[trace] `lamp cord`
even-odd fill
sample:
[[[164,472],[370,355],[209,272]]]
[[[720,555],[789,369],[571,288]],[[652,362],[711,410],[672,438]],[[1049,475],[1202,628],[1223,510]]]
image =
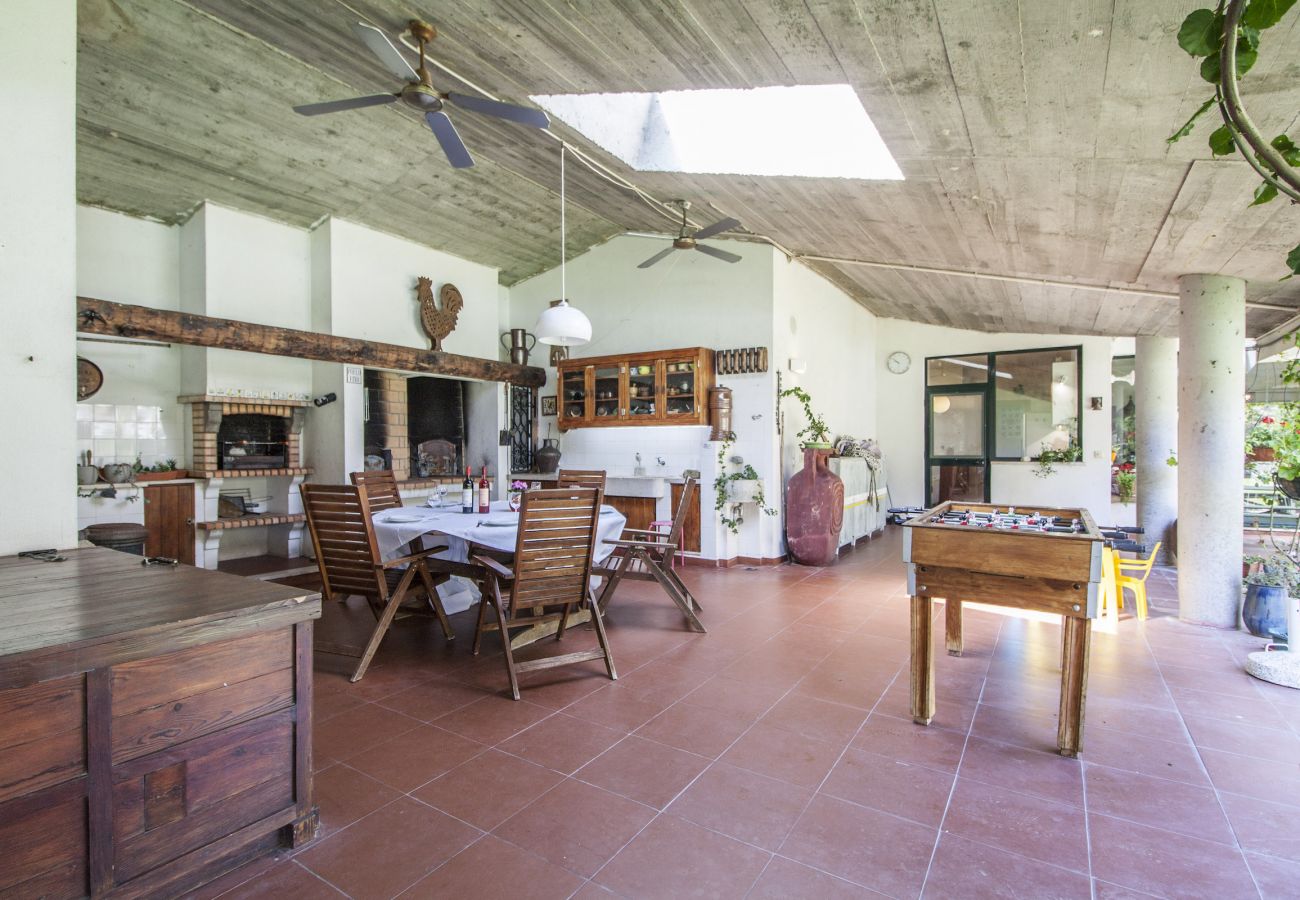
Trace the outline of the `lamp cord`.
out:
[[[561,145],[560,175],[561,225],[561,304],[567,304],[566,263],[567,239],[566,216],[565,154],[567,148],[563,141]]]

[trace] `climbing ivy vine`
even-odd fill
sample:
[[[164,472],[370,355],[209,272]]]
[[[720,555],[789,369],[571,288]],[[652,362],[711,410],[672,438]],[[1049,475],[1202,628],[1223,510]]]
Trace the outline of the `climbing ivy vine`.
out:
[[[1250,206],[1263,205],[1275,199],[1280,191],[1294,202],[1300,202],[1300,149],[1286,133],[1276,135],[1265,145],[1236,98],[1236,80],[1250,71],[1259,58],[1262,33],[1276,25],[1298,0],[1221,0],[1215,7],[1196,9],[1184,19],[1177,36],[1179,46],[1194,59],[1200,59],[1200,77],[1214,87],[1214,92],[1166,142],[1172,144],[1190,135],[1201,116],[1212,107],[1218,107],[1223,123],[1208,136],[1208,144],[1214,157],[1228,156],[1239,152],[1261,177],[1261,183],[1254,193]],[[1291,274],[1300,274],[1300,243],[1287,254],[1286,262]],[[1224,60],[1233,58],[1232,73],[1223,72]],[[1225,49],[1225,35],[1235,34],[1235,44]]]

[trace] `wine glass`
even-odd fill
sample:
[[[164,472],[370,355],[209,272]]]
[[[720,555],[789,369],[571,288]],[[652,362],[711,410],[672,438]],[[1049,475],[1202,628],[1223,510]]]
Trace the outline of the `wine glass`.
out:
[[[440,481],[436,486],[435,490],[438,498],[438,506],[441,507],[445,506],[445,499],[447,491],[447,485]]]

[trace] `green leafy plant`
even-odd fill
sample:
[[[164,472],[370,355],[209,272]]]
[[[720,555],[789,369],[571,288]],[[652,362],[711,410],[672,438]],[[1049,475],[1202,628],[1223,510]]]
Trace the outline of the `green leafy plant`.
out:
[[[807,425],[796,433],[796,437],[803,439],[807,434],[808,439],[804,441],[804,445],[829,445],[830,429],[822,418],[815,414],[811,406],[812,401],[810,395],[804,390],[798,386],[780,391],[779,398],[794,397],[799,401],[807,420]]]
[[[1177,467],[1178,463],[1177,455],[1175,450],[1171,449],[1170,448],[1169,455],[1166,460],[1166,465],[1170,467]]]
[[[1209,135],[1208,144],[1214,158],[1239,152],[1262,179],[1249,206],[1257,206],[1271,202],[1280,192],[1300,203],[1300,147],[1285,133],[1277,135],[1266,143],[1241,107],[1235,81],[1249,72],[1258,61],[1262,32],[1278,24],[1298,0],[1251,0],[1243,6],[1244,0],[1220,0],[1215,7],[1196,9],[1185,18],[1177,34],[1178,45],[1194,59],[1200,59],[1200,77],[1214,87],[1214,92],[1181,127],[1166,139],[1170,145],[1190,135],[1200,117],[1213,106],[1219,107],[1222,124]],[[1288,278],[1300,273],[1300,248],[1300,243],[1287,254]],[[1225,73],[1222,66],[1225,49],[1233,54],[1232,72]],[[1225,41],[1230,35],[1233,41],[1226,49]]]
[[[1136,473],[1132,471],[1121,471],[1116,473],[1114,477],[1118,492],[1118,499],[1123,504],[1127,504],[1133,502],[1135,489]]]
[[[132,466],[134,473],[151,472],[163,472],[176,471],[178,462],[174,459],[169,459],[164,462],[160,462],[150,466],[143,465],[141,457],[138,455]]]
[[[1282,553],[1274,553],[1266,559],[1244,579],[1247,584],[1283,587],[1289,596],[1295,596],[1300,588],[1300,567],[1288,556]]]
[[[721,523],[733,534],[738,534],[740,526],[743,522],[743,504],[730,500],[729,486],[733,481],[752,480],[756,482],[754,502],[762,513],[771,516],[777,515],[777,509],[766,506],[762,479],[751,464],[745,464],[737,471],[728,473],[726,455],[733,442],[729,439],[720,444],[717,456],[718,472],[714,482],[715,494],[715,509],[719,514]]]
[[[1281,427],[1273,417],[1265,415],[1254,422],[1247,431],[1245,442],[1247,448],[1272,448],[1277,446],[1281,431]]]
[[[1056,472],[1055,464],[1082,461],[1082,447],[1072,443],[1064,450],[1043,449],[1035,460],[1037,465],[1033,471],[1034,475],[1041,478],[1047,478]]]

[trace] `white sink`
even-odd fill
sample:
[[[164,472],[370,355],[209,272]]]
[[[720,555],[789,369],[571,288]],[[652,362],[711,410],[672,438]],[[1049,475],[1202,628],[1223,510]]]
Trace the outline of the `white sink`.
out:
[[[666,487],[666,479],[662,476],[650,476],[607,476],[605,493],[610,496],[634,497],[639,498],[660,498],[665,495]]]

